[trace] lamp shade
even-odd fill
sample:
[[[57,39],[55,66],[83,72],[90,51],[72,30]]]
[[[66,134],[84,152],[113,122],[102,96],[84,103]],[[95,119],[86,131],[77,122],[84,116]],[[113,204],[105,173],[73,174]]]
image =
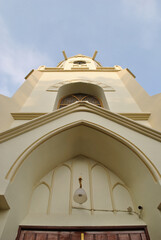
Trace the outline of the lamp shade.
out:
[[[82,188],[78,188],[75,192],[73,198],[75,202],[81,204],[87,201],[87,195],[84,189]]]

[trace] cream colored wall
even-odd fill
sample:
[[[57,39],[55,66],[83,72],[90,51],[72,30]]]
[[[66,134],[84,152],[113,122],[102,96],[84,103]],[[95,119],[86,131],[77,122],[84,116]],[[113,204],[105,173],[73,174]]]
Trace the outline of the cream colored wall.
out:
[[[95,70],[98,65],[97,63],[96,65],[96,62],[89,58],[80,56],[81,57],[76,56],[78,57],[73,57],[68,59],[62,63],[61,67],[63,67],[65,71],[66,70],[71,70],[73,68],[80,68],[78,69],[84,68],[88,68],[92,70]],[[82,65],[78,64],[74,64],[74,61],[84,61],[87,63]]]
[[[61,72],[51,71],[49,72],[45,71],[45,68],[33,71],[27,78],[27,82],[36,81],[37,83],[30,95],[25,102],[23,100],[21,104],[22,108],[17,111],[22,112],[44,112],[48,113],[53,111],[53,109],[56,109],[58,104],[59,99],[58,98],[62,97],[62,93],[61,88],[66,84],[80,82],[85,82],[90,84],[94,84],[102,89],[104,93],[99,95],[103,98],[101,100],[105,103],[104,107],[114,112],[119,113],[140,113],[142,112],[138,105],[132,96],[126,88],[120,77],[121,72],[125,71],[116,66],[115,69],[119,70],[119,72],[106,72],[102,71],[96,72],[85,72],[81,71],[67,72]],[[73,57],[75,58],[70,58],[62,63],[65,70],[69,70],[73,64],[74,60],[83,60],[87,61],[87,65],[89,65],[89,69],[95,70],[98,65],[96,62],[89,58],[83,57]],[[15,120],[11,126],[11,128],[22,124],[22,122]],[[24,97],[23,90],[19,90],[17,94],[19,95],[19,99]],[[141,124],[150,125],[147,120],[146,122],[140,122]],[[90,90],[90,86],[85,88]],[[68,92],[63,93],[68,95]],[[55,90],[48,90],[52,88]],[[11,120],[13,118],[10,116]],[[72,90],[72,84],[71,87]],[[25,89],[25,87],[22,88]],[[29,94],[26,95],[29,96]]]
[[[160,157],[161,151],[160,147],[160,143],[155,140],[134,131],[110,120],[100,116],[92,113],[84,112],[80,109],[80,111],[66,115],[54,120],[54,129],[60,128],[69,124],[73,122],[76,122],[80,120],[90,122],[101,126],[106,129],[110,129],[111,131],[115,132],[126,139],[127,139],[134,144],[143,151],[156,166],[159,171],[161,171]],[[51,131],[53,131],[53,121],[25,133],[9,140],[7,142],[1,143],[0,149],[2,155],[6,156],[7,152],[7,160],[6,157],[1,159],[1,163],[6,167],[1,173],[1,177],[5,177],[10,167],[22,152],[31,144],[39,138]],[[9,152],[6,150],[8,149],[12,150]],[[16,149],[16,151],[13,150]],[[25,137],[25,142],[24,140]]]
[[[1,239],[9,240],[16,236],[17,229],[19,224],[25,224],[54,225],[131,225],[147,224],[152,239],[161,239],[160,224],[161,216],[157,206],[159,205],[161,197],[160,177],[161,167],[160,159],[161,151],[160,142],[150,136],[138,132],[120,124],[102,115],[97,114],[97,111],[83,111],[85,106],[75,112],[60,116],[49,122],[38,126],[34,129],[23,133],[1,144],[0,148],[1,152],[0,165],[4,167],[0,169],[0,191],[5,197],[11,209],[1,213],[0,217],[1,225]],[[153,112],[152,104],[149,109],[143,100],[143,106],[138,107],[139,103],[138,99],[144,98],[148,100],[147,94],[143,94],[140,98],[135,96],[136,92],[132,92],[131,78],[129,73],[124,79],[124,73],[128,71],[126,69],[116,73],[112,72],[43,72],[35,70],[28,78],[23,86],[13,97],[17,107],[10,108],[10,100],[2,96],[4,102],[3,106],[7,106],[5,115],[7,126],[11,123],[10,112],[11,110],[23,112],[52,112],[58,91],[46,91],[50,87],[63,81],[68,81],[76,79],[87,80],[91,83],[96,82],[103,90],[110,110],[114,112],[133,112],[152,111],[152,115],[149,122],[158,127],[160,117],[155,117],[157,114],[157,106]],[[67,167],[60,168],[55,175],[55,180],[58,184],[54,185],[54,181],[51,172],[56,167],[69,159],[76,157],[81,154],[99,162],[105,166],[111,177],[111,186],[114,186],[116,177],[119,176],[119,181],[130,189],[132,199],[135,203],[135,210],[137,205],[143,205],[144,209],[142,222],[137,216],[131,216],[126,213],[117,213],[117,217],[114,213],[108,213],[109,219],[105,216],[106,214],[95,213],[91,216],[88,210],[72,210],[69,221],[69,216],[64,215],[68,207],[67,201],[63,202],[56,200],[51,201],[51,214],[49,214],[50,196],[54,198],[54,192],[59,195],[59,186],[62,186],[62,180],[72,187],[68,179],[72,176],[70,170],[65,170]],[[126,198],[127,204],[118,205],[126,201],[116,201],[126,195],[126,191],[119,183],[113,190],[113,204],[102,201],[103,197],[100,200],[95,193],[100,190],[101,193],[101,188],[94,189],[89,187],[90,176],[87,173],[87,168],[83,168],[82,172],[87,174],[85,176],[86,181],[85,185],[88,195],[95,196],[96,203],[88,200],[85,206],[106,206],[110,209],[116,207],[125,209],[130,201],[129,195]],[[95,185],[100,182],[101,185],[105,183],[105,179],[101,177],[104,171],[98,167],[91,177]],[[72,194],[77,185],[77,176],[82,165],[82,161],[79,162],[72,177],[73,181],[73,185]],[[92,127],[80,124],[76,127],[63,131],[64,127],[80,120],[86,123],[90,123]],[[28,129],[28,125],[25,125],[26,120],[21,121],[15,120],[11,128],[23,123],[24,128]],[[59,134],[54,135],[48,139],[52,132],[62,128]],[[104,85],[110,86],[114,91],[105,91]],[[160,101],[160,95],[152,97],[156,103]],[[41,200],[37,203],[37,197],[43,192]],[[30,201],[32,201],[29,215],[28,212],[28,207]],[[31,200],[32,190],[35,185],[34,191],[32,200]],[[72,199],[67,190],[66,194],[68,198]],[[39,146],[39,138],[44,138]],[[106,195],[112,196],[110,189]],[[42,178],[43,184],[37,186]],[[141,89],[136,87],[138,95]],[[57,218],[53,217],[57,210]],[[34,127],[35,121],[30,120]],[[61,196],[65,193],[61,191]],[[107,181],[109,184],[109,177]]]
[[[55,84],[58,84],[59,81],[64,81],[68,80],[79,79],[78,81],[84,80],[93,81],[98,85],[105,84],[113,88],[116,91],[110,92],[105,92],[105,96],[108,104],[111,111],[116,112],[142,112],[138,106],[129,93],[122,82],[118,77],[117,73],[107,72],[109,73],[101,72],[72,72],[74,73],[68,72],[44,72],[34,90],[31,94],[29,99],[25,103],[23,107],[21,108],[21,112],[52,112],[53,108],[57,94],[57,92],[52,92],[46,91],[49,87]]]
[[[6,222],[9,214],[9,210],[1,210],[0,208],[0,238],[2,234],[5,227]]]
[[[19,112],[21,108],[25,102],[28,98],[36,84],[39,78],[42,74],[42,73],[35,70],[35,72],[34,70],[31,77],[30,75],[30,79],[26,80],[23,84],[18,90],[11,98],[1,95],[0,96],[0,131],[2,131],[6,130],[10,127],[12,126],[12,122],[14,127],[14,121],[11,115],[12,112]],[[19,122],[18,125],[20,124]]]
[[[31,161],[29,165],[24,164],[12,184],[8,189],[5,196],[9,199],[10,208],[11,206],[10,214],[7,220],[5,229],[1,238],[7,240],[12,239],[16,234],[19,224],[30,225],[45,225],[68,226],[89,225],[93,226],[97,225],[99,226],[106,225],[104,226],[117,225],[144,225],[145,223],[135,214],[130,215],[126,212],[124,213],[120,212],[116,213],[108,212],[110,213],[103,213],[99,211],[92,214],[86,210],[72,210],[72,214],[69,215],[69,207],[70,203],[67,188],[72,187],[72,195],[74,191],[78,186],[77,181],[77,174],[83,173],[83,186],[89,195],[88,170],[88,166],[84,168],[84,163],[82,167],[82,159],[74,159],[73,174],[73,185],[71,186],[69,183],[70,178],[69,174],[70,170],[63,166],[56,169],[53,176],[53,171],[49,173],[41,179],[35,179],[35,175],[39,172],[38,167],[32,163],[34,159],[29,157]],[[119,190],[115,191],[117,187],[115,184],[118,183],[124,184],[117,176],[107,169],[108,170],[100,169],[98,171],[97,166],[91,171],[93,185],[97,182],[93,179],[97,180],[99,175],[102,180],[96,183],[104,183],[104,187],[109,185],[115,189],[113,189],[114,195],[118,194],[121,197]],[[99,193],[104,197],[106,196],[109,202],[104,201],[102,202],[97,193],[98,189],[98,185],[92,187],[93,191],[93,202],[94,208],[102,206],[110,210],[112,209],[111,204],[111,195],[106,189],[99,189]],[[131,200],[125,186],[125,191],[128,196],[124,199],[120,200],[121,205],[117,206],[117,200],[115,197],[116,205],[115,209],[121,210],[126,208],[126,205],[122,207],[123,202],[127,199],[127,206],[132,205]],[[89,200],[88,203],[83,205],[86,207],[90,206]],[[103,182],[105,177],[107,177],[107,182]],[[73,201],[73,206],[78,206]],[[111,180],[111,185],[109,182],[109,175]],[[63,197],[59,198],[62,193],[63,193]],[[90,160],[91,165],[94,163]],[[70,162],[66,163],[70,166]],[[50,208],[46,205],[50,204]],[[49,196],[49,195],[51,195],[51,200]]]
[[[2,95],[0,95],[0,130],[1,132],[7,130],[9,128],[13,121],[13,119],[10,113],[13,111],[14,112],[18,111],[19,110],[19,106],[10,98]]]
[[[61,127],[80,119],[102,126],[103,129],[109,129],[119,135],[136,145],[150,160],[154,164],[158,170],[161,170],[160,159],[161,152],[160,143],[150,138],[102,117],[91,113],[86,113],[80,112],[69,114],[40,127],[9,140],[5,144],[1,143],[1,153],[3,157],[0,162],[4,167],[0,174],[3,181],[9,181],[10,177],[14,175],[13,182],[9,184],[5,195],[11,210],[1,239],[10,239],[9,230],[12,225],[12,232],[16,233],[18,226],[27,214],[27,208],[30,198],[33,186],[52,169],[67,160],[79,154],[85,155],[100,162],[122,179],[131,191],[132,197],[137,205],[143,205],[144,209],[143,219],[148,226],[152,239],[159,239],[161,235],[159,230],[160,214],[156,207],[160,204],[161,193],[159,183],[154,181],[154,170],[152,164],[149,171],[150,163],[147,158],[144,162],[138,158],[139,154],[136,154],[122,143],[101,132],[88,127],[82,126],[71,129],[55,136],[42,144],[33,151],[29,153],[29,146],[40,137],[53,130]],[[45,217],[39,212],[36,218],[32,213],[26,219],[24,223],[30,222],[31,220],[43,225],[45,220],[46,225],[66,225],[74,224],[75,218],[71,217],[70,221],[65,217],[58,216],[54,222],[52,216]],[[83,214],[79,219],[81,224],[106,225],[115,225],[115,220],[110,216],[109,222],[105,217],[103,221],[99,215],[92,221],[91,217],[87,218],[87,214]],[[17,158],[16,165],[12,167],[11,174],[8,179],[5,179],[6,174]],[[24,160],[22,155],[19,159],[18,158],[27,147],[26,157]],[[120,224],[122,224],[123,219],[118,213]],[[4,184],[2,184],[0,189],[4,191]],[[129,224],[135,223],[128,220]]]
[[[77,79],[79,81],[85,81],[94,82],[101,87],[106,85],[111,87],[114,91],[106,91],[107,87],[103,87],[104,94],[107,103],[104,107],[114,112],[120,112],[125,113],[130,112],[137,113],[142,112],[140,108],[144,111],[153,112],[149,120],[150,121],[141,121],[140,123],[148,126],[152,126],[160,131],[160,122],[161,118],[159,112],[159,104],[161,99],[160,94],[149,98],[148,94],[141,88],[139,84],[135,82],[132,75],[126,69],[122,70],[119,68],[120,71],[116,73],[112,72],[48,72],[44,72],[40,70],[34,70],[27,78],[26,82],[22,86],[11,99],[1,95],[2,100],[1,101],[2,108],[1,106],[1,130],[5,130],[10,126],[11,128],[20,125],[25,122],[14,120],[10,114],[12,112],[52,112],[54,107],[56,108],[59,90],[57,87],[57,91],[46,91],[50,86],[57,85],[63,81],[67,82],[73,81],[73,79]],[[80,60],[82,59],[77,57],[73,59],[71,58],[64,62],[67,66],[73,64],[67,62],[71,62],[75,60]],[[92,60],[88,58],[86,60],[91,64],[98,65]],[[133,91],[134,88],[137,91]],[[123,81],[125,85],[121,82]],[[36,85],[37,81],[39,83]]]
[[[81,215],[93,216],[96,222],[96,215],[100,215],[99,222],[102,215],[103,222],[106,217],[111,224],[111,216],[115,220],[115,224],[120,224],[120,217],[123,217],[122,223],[127,224],[130,222],[143,223],[134,212],[130,214],[126,208],[131,207],[135,211],[131,197],[127,187],[118,177],[98,162],[92,160],[86,157],[80,155],[73,159],[63,163],[49,172],[46,176],[39,180],[37,184],[34,186],[31,199],[29,206],[28,216],[23,220],[23,224],[36,224],[31,222],[31,218],[33,218],[33,214],[35,214],[34,219],[37,218],[36,214],[43,214],[52,215],[54,221],[56,221],[57,215],[66,215],[67,220],[67,216],[74,215],[78,216]],[[78,178],[82,176],[82,183],[87,195],[87,200],[85,203],[81,204],[76,203],[73,199],[74,193],[79,186]],[[76,217],[74,221],[80,224]]]
[[[118,73],[119,77],[120,77],[131,95],[135,100],[142,110],[143,111],[151,112],[151,116],[149,120],[149,122],[153,128],[158,130],[161,131],[161,94],[158,94],[153,96],[149,96],[147,92],[143,89],[131,74],[125,69],[119,72]],[[134,90],[135,88],[135,92]]]

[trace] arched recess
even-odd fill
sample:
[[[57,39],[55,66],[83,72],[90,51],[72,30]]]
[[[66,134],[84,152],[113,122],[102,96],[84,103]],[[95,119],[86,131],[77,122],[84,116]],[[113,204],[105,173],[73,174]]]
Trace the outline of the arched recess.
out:
[[[99,86],[91,83],[81,82],[72,82],[74,83],[66,84],[64,85],[59,88],[58,92],[54,106],[54,109],[57,109],[58,104],[61,99],[65,96],[72,94],[79,93],[88,94],[94,96],[102,101],[103,107],[107,109],[109,109],[109,107],[103,90],[102,87]]]
[[[83,150],[80,141],[83,143],[83,146],[86,146],[86,151],[88,145],[88,152],[82,153],[87,156],[89,152],[93,153],[93,159],[95,159],[95,151],[99,150],[102,154],[105,159],[101,160],[99,155],[98,159],[105,165],[104,160],[106,160],[106,156],[116,153],[121,151],[111,152],[113,149],[119,147],[116,145],[124,146],[127,152],[133,153],[138,161],[142,162],[146,170],[150,173],[154,180],[159,182],[161,176],[157,169],[147,156],[137,147],[132,143],[126,139],[122,137],[116,133],[108,129],[106,129],[97,124],[92,123],[87,121],[78,121],[69,124],[58,129],[56,129],[46,134],[42,137],[38,139],[33,143],[19,156],[11,167],[6,176],[6,179],[13,180],[17,172],[23,163],[27,161],[31,156],[31,154],[37,153],[44,145],[49,145],[49,143],[53,141],[55,145],[54,149],[52,144],[51,152],[56,150],[55,158],[61,158],[61,161],[59,163],[63,163],[65,159],[62,160],[63,157],[63,151],[61,151],[61,146],[67,146],[65,150],[69,149],[70,154],[65,156],[68,159],[75,156],[81,154]],[[91,139],[84,128],[90,131]],[[127,171],[126,174],[132,175],[129,173],[133,170],[130,168],[131,171]],[[110,143],[107,148],[106,140]],[[101,144],[100,138],[104,139]],[[73,136],[73,138],[66,136],[66,132],[68,136]],[[117,158],[122,155],[117,154]],[[114,147],[109,148],[110,144]],[[56,160],[55,163],[57,166],[58,162]],[[92,147],[97,144],[96,148]],[[104,154],[105,150],[107,153],[107,155]],[[73,156],[71,152],[72,147]],[[83,131],[79,130],[83,128]],[[63,139],[63,143],[61,140],[59,139]],[[38,157],[45,155],[43,154]],[[100,147],[102,150],[101,152]],[[129,160],[132,161],[132,159]]]
[[[127,206],[131,207],[134,211],[134,206],[130,196],[130,194],[128,190],[124,185],[120,183],[116,183],[113,188],[113,195],[116,209],[125,210],[127,210]],[[119,195],[119,199],[118,197]]]
[[[53,188],[52,191],[50,202],[50,207],[49,211],[52,213],[56,214],[60,213],[64,214],[69,212],[69,208],[70,190],[70,180],[71,174],[70,170],[67,166],[63,165],[62,165],[54,171],[53,175],[52,186],[51,188]]]
[[[41,183],[33,189],[32,198],[31,197],[30,208],[30,212],[35,213],[47,213],[48,207],[48,203],[50,190],[48,185],[47,184],[42,182],[43,183]]]
[[[17,227],[27,213],[27,208],[30,198],[33,186],[52,169],[67,160],[81,154],[95,160],[95,159],[112,171],[123,180],[130,189],[137,205],[143,205],[146,212],[145,218],[145,222],[153,224],[154,221],[156,229],[158,227],[159,217],[156,213],[151,217],[151,208],[155,208],[155,203],[151,201],[151,196],[155,195],[159,202],[160,197],[158,193],[160,188],[160,185],[156,183],[159,179],[159,174],[148,158],[133,144],[127,140],[115,133],[98,125],[89,122],[79,121],[70,124],[62,128],[50,132],[45,135],[34,143],[20,156],[12,167],[8,175],[8,180],[12,179],[12,183],[8,187],[6,194],[6,198],[9,200],[10,208],[10,214],[7,221],[5,231],[7,232],[12,226],[17,232]],[[13,239],[11,235],[9,239]]]
[[[110,188],[107,175],[107,171],[101,166],[97,164],[92,168],[91,175],[92,173],[92,179],[93,197],[93,201],[94,209],[105,209],[107,210],[112,209],[112,204],[111,197]]]
[[[38,184],[34,187],[30,204],[29,205],[29,215],[38,214],[46,214],[55,216],[62,215],[81,215],[85,213],[89,215],[97,214],[102,215],[109,213],[120,212],[127,212],[127,209],[130,205],[135,210],[132,203],[132,198],[122,180],[103,165],[85,156],[80,155],[69,160],[53,169],[53,170],[41,179],[40,179]],[[74,193],[79,186],[79,180],[80,175],[83,183],[83,187],[87,195],[87,200],[82,204],[77,203],[73,198]],[[112,188],[113,190],[119,185],[123,188],[116,192],[116,196],[113,196]],[[48,180],[50,175],[52,175],[52,181],[50,181],[49,185],[44,181]],[[118,182],[114,184],[116,178]],[[125,206],[122,209],[122,203]],[[114,206],[114,201],[117,203]]]

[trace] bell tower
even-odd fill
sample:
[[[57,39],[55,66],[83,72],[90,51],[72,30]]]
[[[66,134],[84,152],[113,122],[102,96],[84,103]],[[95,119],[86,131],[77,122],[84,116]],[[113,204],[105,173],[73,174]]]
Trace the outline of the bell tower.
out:
[[[137,82],[134,75],[128,68],[124,69],[120,66],[104,67],[96,59],[97,51],[90,57],[79,54],[69,58],[63,50],[64,59],[55,67],[48,67],[43,65],[33,70],[27,75],[23,84],[13,97],[0,96],[1,100],[1,134],[0,138],[1,144],[0,148],[1,154],[0,164],[1,168],[0,180],[0,239],[33,240],[45,239],[64,240],[71,239],[75,240],[116,239],[120,240],[141,239],[161,239],[160,227],[161,195],[161,167],[160,163],[161,147],[161,116],[160,112],[161,106],[161,94],[150,97]]]

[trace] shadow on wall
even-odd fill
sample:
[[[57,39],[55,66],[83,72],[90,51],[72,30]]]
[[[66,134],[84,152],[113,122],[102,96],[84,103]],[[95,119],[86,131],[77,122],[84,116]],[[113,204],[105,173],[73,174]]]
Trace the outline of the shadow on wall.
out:
[[[59,102],[63,97],[68,95],[73,94],[79,93],[88,94],[93,96],[101,100],[104,108],[109,109],[109,107],[106,99],[105,96],[103,88],[97,85],[90,83],[79,82],[75,82],[73,83],[65,84],[59,88],[58,92],[54,106],[54,110],[58,108]]]

